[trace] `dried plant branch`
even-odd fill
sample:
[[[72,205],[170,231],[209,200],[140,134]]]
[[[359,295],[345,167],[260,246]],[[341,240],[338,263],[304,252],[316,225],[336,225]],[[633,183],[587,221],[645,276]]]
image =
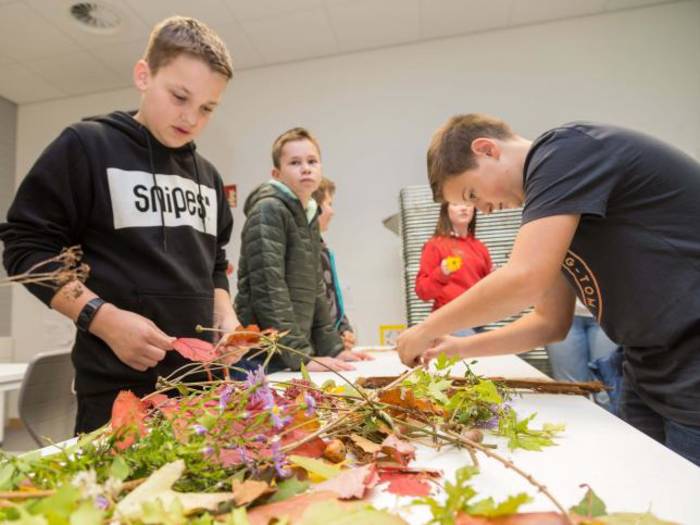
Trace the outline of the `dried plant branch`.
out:
[[[74,281],[85,282],[89,274],[89,266],[81,262],[83,254],[80,246],[73,246],[68,248],[64,248],[59,255],[37,263],[24,273],[0,279],[0,286],[15,284],[36,284],[58,290],[70,282]],[[51,270],[55,265],[59,265]]]
[[[500,377],[484,377],[483,379],[492,381],[498,384],[515,389],[531,390],[540,393],[579,395],[587,395],[603,391],[610,388],[599,381],[578,382],[555,381],[547,379],[510,378]],[[356,383],[366,389],[381,388],[387,384],[395,380],[396,376],[373,376],[375,377],[358,378]],[[459,386],[470,384],[468,378],[458,377],[450,377],[453,386]]]

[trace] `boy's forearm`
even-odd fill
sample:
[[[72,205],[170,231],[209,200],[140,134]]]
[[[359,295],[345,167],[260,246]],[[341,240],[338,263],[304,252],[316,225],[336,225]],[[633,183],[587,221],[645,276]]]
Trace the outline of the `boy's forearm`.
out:
[[[431,314],[423,324],[423,329],[427,338],[432,338],[453,332],[462,328],[480,326],[503,319],[513,314],[521,311],[533,305],[539,298],[538,291],[530,283],[527,272],[512,268],[506,265],[477,283],[469,290],[454,300]]]

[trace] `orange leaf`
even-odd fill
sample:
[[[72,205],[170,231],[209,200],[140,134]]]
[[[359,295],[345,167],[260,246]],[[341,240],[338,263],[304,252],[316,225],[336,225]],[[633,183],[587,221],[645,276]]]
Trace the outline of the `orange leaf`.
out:
[[[146,406],[133,392],[126,390],[119,393],[113,404],[111,424],[113,434],[116,436],[116,447],[120,450],[124,450],[133,444],[137,437],[142,437],[145,433],[145,425],[144,420],[147,414]]]
[[[192,338],[177,338],[172,344],[173,348],[184,357],[192,361],[203,362],[208,362],[213,361],[216,357],[215,347],[209,342],[200,339]]]
[[[382,392],[379,396],[379,400],[384,403],[404,408],[416,410],[440,415],[444,415],[444,410],[437,405],[429,401],[416,398],[411,390],[398,387]]]

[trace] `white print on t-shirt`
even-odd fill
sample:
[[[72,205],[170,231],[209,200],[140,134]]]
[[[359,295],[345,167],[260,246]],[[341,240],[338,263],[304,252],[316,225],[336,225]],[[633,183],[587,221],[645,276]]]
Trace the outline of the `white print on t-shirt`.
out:
[[[589,267],[581,257],[569,250],[564,260],[562,267],[565,272],[576,286],[577,294],[582,303],[586,306],[600,324],[602,318],[603,308],[602,295],[595,276]]]
[[[159,226],[163,223],[166,227],[189,226],[205,234],[216,235],[217,213],[217,200],[215,190],[203,185],[198,186],[193,180],[175,174],[155,174],[157,185],[153,185],[153,174],[143,171],[131,171],[114,168],[107,168],[107,174],[113,213],[114,229]]]

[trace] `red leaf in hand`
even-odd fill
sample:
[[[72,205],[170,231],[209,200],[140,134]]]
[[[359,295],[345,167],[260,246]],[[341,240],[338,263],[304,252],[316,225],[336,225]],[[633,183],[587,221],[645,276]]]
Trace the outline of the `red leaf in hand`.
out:
[[[111,425],[113,434],[116,436],[116,447],[120,450],[126,449],[134,443],[137,437],[143,436],[145,432],[145,425],[144,420],[147,414],[147,410],[145,404],[134,394],[130,391],[121,391],[113,403]]]
[[[177,338],[172,344],[173,348],[184,357],[192,361],[203,362],[208,362],[213,361],[216,357],[215,347],[209,342],[194,338]]]

